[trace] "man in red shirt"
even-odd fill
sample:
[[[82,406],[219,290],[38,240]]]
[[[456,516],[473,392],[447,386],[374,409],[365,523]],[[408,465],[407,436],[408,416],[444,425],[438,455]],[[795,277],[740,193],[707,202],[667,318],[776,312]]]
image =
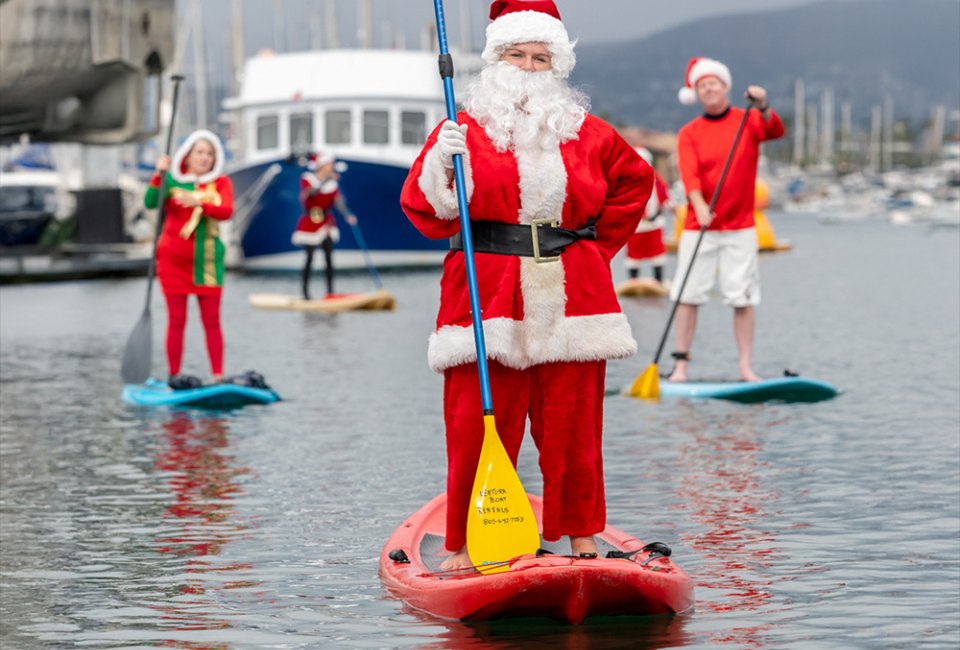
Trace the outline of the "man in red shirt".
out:
[[[758,381],[751,362],[755,323],[755,307],[760,301],[757,239],[754,220],[754,193],[760,142],[781,137],[784,133],[783,124],[768,104],[766,89],[749,85],[747,93],[757,109],[749,115],[714,212],[710,212],[710,204],[745,110],[730,104],[731,75],[728,68],[717,60],[694,57],[687,66],[686,85],[680,92],[680,101],[689,105],[700,100],[704,114],[685,125],[678,134],[678,166],[689,202],[684,230],[678,246],[677,273],[671,294],[672,299],[680,302],[676,313],[677,339],[676,365],[669,379],[673,381],[686,381],[690,347],[694,338],[699,305],[708,302],[710,292],[717,281],[725,304],[734,307],[734,331],[739,353],[740,377],[747,381]],[[701,227],[707,228],[682,296],[678,296],[680,285],[689,266]]]

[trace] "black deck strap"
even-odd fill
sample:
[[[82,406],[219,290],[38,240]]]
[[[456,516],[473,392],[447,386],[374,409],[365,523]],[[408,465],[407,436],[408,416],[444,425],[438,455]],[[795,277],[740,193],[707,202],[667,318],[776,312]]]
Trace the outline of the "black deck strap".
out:
[[[783,373],[785,377],[798,377],[799,373],[792,371],[789,369],[785,369]]]
[[[579,559],[598,559],[598,553],[594,552],[581,552],[578,556]]]
[[[672,553],[672,549],[664,543],[660,542],[653,542],[644,546],[641,550],[646,551],[659,553],[665,557],[669,557]]]
[[[535,554],[537,558],[538,557],[542,557],[545,555],[553,555],[555,554],[551,551],[543,548],[538,548]]]
[[[475,252],[530,257],[534,257],[533,238],[531,225],[514,224],[485,220],[471,221],[471,233]],[[583,227],[576,230],[551,226],[547,224],[539,226],[537,230],[540,257],[555,257],[560,255],[567,246],[579,240],[597,240],[596,225],[598,218],[593,218]],[[462,237],[459,232],[450,238],[450,250],[463,250]]]
[[[685,361],[690,362],[690,357],[689,352],[675,351],[671,353],[671,357],[676,360],[681,361]]]
[[[400,549],[393,549],[388,554],[389,559],[397,563],[405,564],[409,564],[410,561],[404,550]]]
[[[665,544],[660,542],[653,542],[645,546],[640,550],[649,551],[649,554],[645,561],[641,563],[641,566],[645,566],[656,559],[663,558],[667,558],[672,554],[672,550]]]
[[[438,60],[439,70],[441,78],[454,78],[454,69],[453,60],[450,53],[439,54]]]
[[[629,551],[613,550],[608,552],[605,557],[608,559],[630,559],[639,552],[644,549],[638,549],[633,551]]]

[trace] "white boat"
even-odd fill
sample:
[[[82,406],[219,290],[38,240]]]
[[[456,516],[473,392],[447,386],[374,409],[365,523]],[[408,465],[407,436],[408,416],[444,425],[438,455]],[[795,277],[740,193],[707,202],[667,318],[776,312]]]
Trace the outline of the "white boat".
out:
[[[399,209],[400,190],[409,170],[431,130],[446,117],[443,87],[439,76],[436,52],[363,49],[342,49],[283,54],[264,53],[246,61],[239,95],[224,102],[233,131],[227,147],[235,154],[229,170],[237,198],[232,244],[241,251],[242,267],[257,269],[290,269],[302,267],[303,255],[289,240],[303,209],[297,195],[307,153],[319,150],[332,151],[346,167],[340,178],[341,191],[356,217],[377,266],[437,264],[449,246],[447,240],[431,241],[420,235]],[[363,266],[363,259],[350,229],[342,228],[336,254],[338,267]],[[479,70],[479,57],[454,53],[459,97],[471,72]]]

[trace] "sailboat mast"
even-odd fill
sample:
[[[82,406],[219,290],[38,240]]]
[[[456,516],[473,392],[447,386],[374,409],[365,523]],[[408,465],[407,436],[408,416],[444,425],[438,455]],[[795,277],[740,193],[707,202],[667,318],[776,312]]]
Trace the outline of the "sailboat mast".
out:
[[[336,7],[335,0],[325,0],[325,19],[327,35],[326,39],[328,47],[332,49],[338,49],[340,46],[336,14]]]
[[[371,10],[370,0],[359,0],[358,5],[358,30],[357,34],[359,46],[364,49],[370,49],[372,45]]]
[[[231,81],[231,90],[234,97],[239,96],[241,82],[241,78],[245,60],[244,20],[243,17],[243,0],[232,0],[231,19],[232,68]]]

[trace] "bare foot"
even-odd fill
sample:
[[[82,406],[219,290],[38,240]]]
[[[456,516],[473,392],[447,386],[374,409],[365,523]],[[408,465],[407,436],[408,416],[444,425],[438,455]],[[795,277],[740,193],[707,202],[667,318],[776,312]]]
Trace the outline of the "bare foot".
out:
[[[571,549],[573,556],[578,556],[585,553],[592,554],[596,554],[599,552],[593,536],[577,537],[579,536],[570,536]]]
[[[752,382],[757,382],[762,381],[761,377],[754,373],[751,368],[741,368],[741,377],[743,381]]]
[[[677,361],[676,365],[668,378],[668,381],[675,382],[686,382],[687,380],[686,368],[687,364],[683,361]]]
[[[441,569],[447,571],[474,567],[469,557],[466,546],[465,546],[448,557],[441,563]]]

